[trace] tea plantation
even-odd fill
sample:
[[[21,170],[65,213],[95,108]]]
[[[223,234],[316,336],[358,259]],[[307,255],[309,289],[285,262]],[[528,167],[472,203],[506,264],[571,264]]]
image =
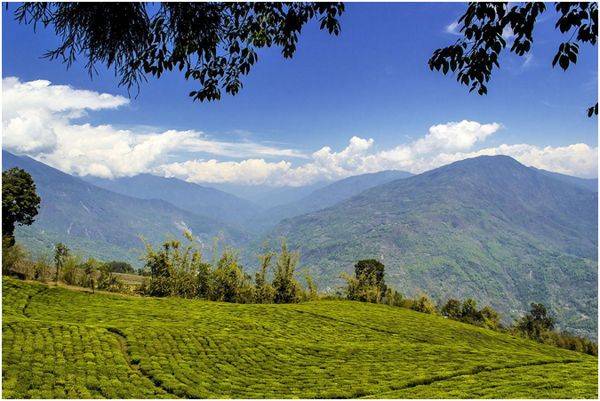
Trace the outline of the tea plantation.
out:
[[[491,398],[597,398],[597,357],[552,347],[439,317],[387,306],[344,301],[322,301],[283,305],[242,305],[170,298],[158,299],[87,293],[6,278],[3,282],[3,398],[322,398],[362,397],[373,398]]]

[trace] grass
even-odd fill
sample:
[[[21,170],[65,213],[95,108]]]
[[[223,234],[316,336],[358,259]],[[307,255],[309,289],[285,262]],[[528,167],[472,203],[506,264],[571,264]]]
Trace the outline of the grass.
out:
[[[345,301],[321,301],[290,305],[243,305],[179,299],[160,299],[90,293],[3,278],[3,397],[8,398],[69,398],[73,397],[146,398],[173,397],[192,398],[337,398],[350,397],[429,398],[529,397],[544,398],[568,397],[597,398],[597,358],[537,343],[434,316],[399,308]]]

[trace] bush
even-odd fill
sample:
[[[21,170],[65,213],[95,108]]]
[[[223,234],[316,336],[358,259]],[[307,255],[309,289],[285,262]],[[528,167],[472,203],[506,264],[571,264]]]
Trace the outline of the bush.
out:
[[[237,256],[232,251],[225,251],[219,260],[213,274],[214,276],[214,288],[209,298],[216,301],[233,302],[242,302],[240,303],[252,302],[254,297],[249,287],[249,277],[245,275],[242,269],[238,264]]]
[[[430,298],[425,295],[421,295],[420,297],[412,302],[411,309],[419,312],[431,314],[437,314],[437,309],[434,303],[430,299]]]
[[[121,261],[111,261],[106,263],[108,267],[111,272],[120,273],[126,273],[131,274],[136,273],[134,269],[129,263]]]
[[[35,260],[33,266],[33,279],[40,281],[45,281],[50,279],[53,269],[51,265],[50,259],[48,255],[40,256]]]
[[[317,300],[318,298],[318,291],[317,286],[312,277],[306,269],[304,273],[304,278],[306,282],[306,291],[304,291],[304,294],[303,299],[306,301],[310,301]]]
[[[102,264],[99,268],[99,275],[97,283],[97,289],[102,290],[113,292],[122,292],[125,290],[125,286],[123,282],[114,274],[110,271],[110,267],[106,264]]]
[[[93,291],[95,290],[97,283],[97,275],[100,270],[101,263],[92,258],[90,258],[84,263],[79,266],[81,273],[80,285],[83,287],[89,288]]]
[[[2,275],[14,275],[23,279],[27,278],[27,273],[25,267],[26,259],[27,255],[24,249],[18,244],[14,244],[13,239],[7,236],[2,236]]]
[[[61,277],[62,281],[69,285],[78,285],[80,282],[80,278],[79,261],[76,257],[72,256],[67,256],[62,260],[62,264]]]
[[[446,303],[441,309],[442,315],[452,319],[459,320],[462,316],[462,309],[461,302],[456,299],[449,299]]]

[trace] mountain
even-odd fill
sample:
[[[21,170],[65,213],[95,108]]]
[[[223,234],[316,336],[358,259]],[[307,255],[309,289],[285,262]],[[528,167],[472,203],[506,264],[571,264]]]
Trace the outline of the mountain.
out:
[[[304,214],[326,208],[357,195],[367,189],[395,180],[412,176],[412,174],[407,172],[391,170],[365,174],[348,177],[332,183],[324,187],[315,189],[307,195],[298,200],[288,203],[270,208],[254,217],[248,225],[253,227],[266,229],[274,227],[277,223],[284,219]]]
[[[353,264],[359,259],[374,258],[382,260],[386,266],[386,281],[404,293],[413,296],[422,291],[444,301],[450,297],[471,297],[497,308],[507,316],[514,318],[527,309],[530,302],[542,302],[555,311],[561,327],[581,333],[595,336],[597,320],[597,193],[525,166],[506,156],[484,156],[458,162],[415,176],[380,185],[326,209],[284,220],[266,237],[271,240],[283,236],[292,247],[301,250],[302,266],[307,266],[322,287],[340,285],[339,273],[352,271]]]
[[[250,185],[227,183],[202,183],[201,185],[214,188],[234,195],[241,198],[248,200],[258,205],[263,209],[266,209],[294,202],[306,196],[312,192],[331,183],[327,181],[320,181],[316,183],[300,186],[285,186],[277,187],[266,185]]]
[[[160,199],[171,203],[179,208],[199,215],[221,220],[236,226],[241,221],[249,218],[258,210],[258,206],[249,201],[210,187],[206,187],[174,178],[168,178],[147,174],[141,174],[136,176],[113,179],[104,179],[92,177],[87,177],[83,179],[99,187],[125,195],[143,199]]]
[[[218,220],[193,214],[162,200],[145,200],[123,195],[98,187],[25,156],[19,156],[3,151],[3,170],[14,167],[20,167],[31,174],[36,184],[38,193],[42,200],[39,213],[34,224],[30,226],[19,227],[16,232],[16,239],[34,252],[48,252],[56,242],[64,242],[68,247],[85,256],[92,256],[106,260],[121,259],[140,265],[139,258],[143,245],[139,236],[154,244],[161,242],[168,236],[180,236],[184,229],[188,229],[202,241],[210,245],[214,236],[221,236],[228,243],[239,244],[247,239],[244,233]]]
[[[541,173],[568,183],[578,186],[582,188],[587,189],[598,192],[598,179],[576,177],[548,171],[540,169],[535,169]]]

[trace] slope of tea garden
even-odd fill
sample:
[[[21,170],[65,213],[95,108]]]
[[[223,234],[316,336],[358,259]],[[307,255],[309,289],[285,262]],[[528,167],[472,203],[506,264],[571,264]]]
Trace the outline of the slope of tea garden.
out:
[[[400,308],[346,301],[322,301],[284,305],[241,305],[192,300],[143,298],[81,292],[40,284],[23,282],[4,277],[3,285],[3,396],[9,398],[72,398],[76,397],[143,398],[283,398],[290,397],[313,398],[362,397],[406,398],[467,397],[578,397],[593,398],[597,397],[597,358],[544,345],[473,326]]]

